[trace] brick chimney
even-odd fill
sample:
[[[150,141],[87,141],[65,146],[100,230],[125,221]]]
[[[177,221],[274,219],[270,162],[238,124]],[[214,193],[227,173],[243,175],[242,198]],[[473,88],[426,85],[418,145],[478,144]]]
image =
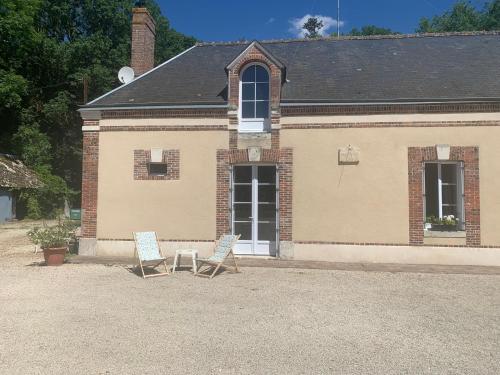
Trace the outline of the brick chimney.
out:
[[[155,30],[155,23],[149,11],[145,8],[133,8],[132,27],[131,58],[131,67],[133,68],[136,77],[148,71],[154,67]]]

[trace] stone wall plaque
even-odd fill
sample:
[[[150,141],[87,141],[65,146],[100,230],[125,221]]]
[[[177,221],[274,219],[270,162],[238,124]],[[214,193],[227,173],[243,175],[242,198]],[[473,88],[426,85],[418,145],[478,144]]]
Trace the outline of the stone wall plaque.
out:
[[[261,150],[263,150],[259,147],[248,147],[247,151],[248,153],[248,160],[251,162],[259,162],[261,159]]]
[[[338,151],[338,161],[339,165],[356,165],[359,163],[360,157],[360,152],[359,148],[349,145],[349,146],[342,148],[341,147]]]
[[[163,162],[163,149],[159,148],[151,148],[150,155],[151,155],[151,159],[150,161],[154,163],[159,163]]]
[[[450,158],[450,145],[444,144],[439,144],[437,145],[436,146],[436,151],[438,159],[439,160],[449,160]]]

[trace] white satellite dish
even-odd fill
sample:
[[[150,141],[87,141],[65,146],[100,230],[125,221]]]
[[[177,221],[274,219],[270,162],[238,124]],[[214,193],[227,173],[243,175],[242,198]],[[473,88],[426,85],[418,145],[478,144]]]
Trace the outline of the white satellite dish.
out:
[[[134,70],[130,67],[125,66],[120,69],[118,73],[118,77],[121,83],[126,84],[134,80],[134,76],[135,76]]]

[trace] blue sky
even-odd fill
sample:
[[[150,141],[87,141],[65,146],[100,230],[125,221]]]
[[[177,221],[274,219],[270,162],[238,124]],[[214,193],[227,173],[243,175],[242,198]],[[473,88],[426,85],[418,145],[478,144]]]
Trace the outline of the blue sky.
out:
[[[214,0],[157,0],[161,7],[163,13],[170,21],[173,27],[183,33],[194,36],[203,41],[223,41],[243,39],[280,39],[297,37],[297,28],[292,25],[300,25],[300,19],[309,14],[323,16],[326,24],[331,24],[331,28],[327,32],[333,32],[336,28],[337,0],[249,0],[242,1]],[[439,14],[448,9],[454,4],[457,0],[341,0],[341,20],[343,24],[342,30],[347,32],[354,27],[360,27],[367,24],[373,24],[405,33],[413,33],[421,17]],[[484,6],[485,0],[472,0],[473,4],[479,7]]]

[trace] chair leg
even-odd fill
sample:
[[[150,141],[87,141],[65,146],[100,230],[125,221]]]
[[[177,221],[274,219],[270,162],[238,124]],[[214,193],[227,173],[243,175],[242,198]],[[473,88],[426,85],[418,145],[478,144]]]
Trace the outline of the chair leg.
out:
[[[236,259],[232,250],[231,249],[231,253],[233,260],[236,274],[237,273],[241,272],[240,271],[237,264]]]
[[[213,272],[210,276],[210,279],[212,279],[219,269],[221,267],[222,263],[222,262],[218,264],[216,268],[215,268]]]
[[[193,252],[192,255],[193,272],[195,274],[197,273],[197,269],[196,258],[197,257],[196,253]]]
[[[163,265],[164,263],[165,270],[167,274],[170,274],[170,269],[169,271],[168,265],[166,261],[167,260],[163,260]]]
[[[178,260],[180,256],[177,252],[174,258],[172,273],[175,273],[176,268]]]
[[[144,280],[146,277],[144,271],[144,270],[141,260],[140,262],[140,266],[143,278]]]

